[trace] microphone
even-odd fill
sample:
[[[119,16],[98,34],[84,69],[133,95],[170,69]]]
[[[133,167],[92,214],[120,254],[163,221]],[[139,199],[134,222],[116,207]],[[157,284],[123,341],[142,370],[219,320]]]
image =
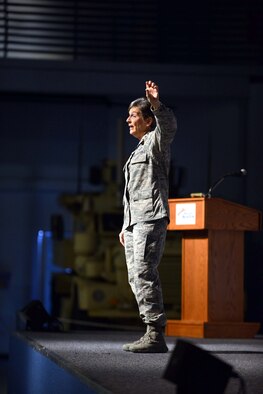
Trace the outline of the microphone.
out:
[[[211,198],[212,194],[212,192],[219,184],[223,182],[226,177],[237,177],[246,176],[247,174],[247,170],[243,168],[238,171],[231,172],[227,173],[221,177],[215,182],[212,185],[209,189],[205,197],[210,198]]]

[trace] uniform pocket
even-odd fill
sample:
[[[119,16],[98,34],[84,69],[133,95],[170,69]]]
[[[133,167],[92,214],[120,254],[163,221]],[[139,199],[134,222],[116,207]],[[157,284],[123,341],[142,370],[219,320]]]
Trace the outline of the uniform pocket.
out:
[[[131,203],[131,210],[136,221],[143,221],[152,217],[153,211],[153,205],[152,190],[141,190],[143,191],[138,191],[135,193],[133,195]]]
[[[131,162],[132,166],[133,164],[142,163],[146,163],[147,161],[147,156],[146,152],[141,152],[139,153],[138,153],[132,157]]]
[[[144,190],[140,190],[135,193],[134,193],[133,197],[133,201],[137,201],[142,200],[152,199],[152,195],[153,193],[152,189],[148,189]]]

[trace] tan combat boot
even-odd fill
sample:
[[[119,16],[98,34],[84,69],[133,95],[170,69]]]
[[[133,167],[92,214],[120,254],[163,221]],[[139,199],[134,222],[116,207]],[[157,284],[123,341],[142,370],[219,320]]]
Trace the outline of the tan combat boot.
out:
[[[143,337],[138,340],[134,342],[129,344],[123,345],[123,350],[132,352],[137,353],[166,353],[168,350],[164,337],[163,333],[163,329],[161,326],[153,325],[148,325],[147,330]]]

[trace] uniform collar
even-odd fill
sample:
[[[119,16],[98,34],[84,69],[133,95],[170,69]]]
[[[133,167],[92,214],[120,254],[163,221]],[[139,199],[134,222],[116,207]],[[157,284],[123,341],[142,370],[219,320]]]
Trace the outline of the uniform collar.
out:
[[[147,139],[148,134],[149,136],[150,131],[146,132],[139,142],[137,146],[142,145],[144,145],[145,141],[145,139]]]

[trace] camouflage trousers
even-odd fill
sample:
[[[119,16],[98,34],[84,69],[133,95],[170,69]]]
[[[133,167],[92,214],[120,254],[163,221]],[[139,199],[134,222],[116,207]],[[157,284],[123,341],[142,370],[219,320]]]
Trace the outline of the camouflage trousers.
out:
[[[163,218],[158,220],[138,223],[126,229],[124,233],[126,265],[127,265],[129,283],[134,294],[138,305],[140,317],[145,324],[157,324],[163,326],[166,324],[166,316],[164,310],[162,290],[159,275],[158,268],[163,252],[165,243],[167,228],[167,219]]]

